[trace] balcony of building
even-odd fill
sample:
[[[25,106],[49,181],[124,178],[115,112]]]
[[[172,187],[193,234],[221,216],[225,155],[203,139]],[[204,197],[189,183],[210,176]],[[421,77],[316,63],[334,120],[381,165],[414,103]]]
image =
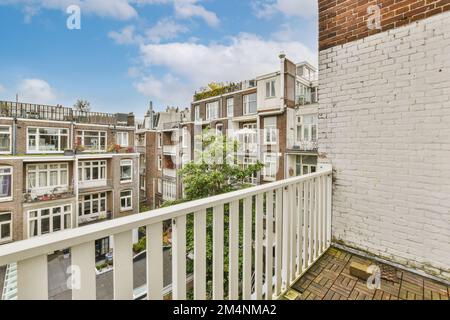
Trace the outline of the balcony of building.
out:
[[[164,168],[163,171],[163,176],[169,178],[176,179],[177,177],[177,171],[176,169],[168,168]]]
[[[134,114],[113,114],[97,112],[87,112],[79,111],[59,105],[55,106],[24,103],[5,101],[0,101],[0,116],[5,117],[18,118],[34,120],[65,121],[87,124],[116,125],[121,126],[134,126]]]
[[[24,191],[20,190],[21,192],[23,191],[23,204],[32,204],[36,203],[54,201],[68,199],[75,197],[75,192],[73,186],[64,186],[39,187],[37,187],[28,189]]]
[[[55,234],[0,246],[0,266],[16,266],[16,279],[15,294],[16,299],[44,299],[53,298],[49,294],[49,267],[48,254],[58,250],[65,250],[69,248],[71,264],[79,267],[81,276],[75,286],[67,290],[66,298],[79,299],[96,299],[102,287],[98,285],[95,269],[95,240],[112,237],[113,244],[112,299],[134,299],[137,288],[133,283],[135,269],[132,249],[132,230],[145,227],[147,245],[148,249],[141,272],[146,282],[140,295],[150,299],[162,299],[166,294],[165,288],[167,276],[166,267],[170,260],[171,294],[173,300],[186,299],[190,291],[187,259],[193,258],[193,296],[195,300],[214,299],[315,299],[355,299],[367,297],[375,299],[396,298],[402,299],[415,298],[449,298],[449,286],[397,269],[390,269],[382,264],[382,289],[372,289],[349,272],[352,262],[367,263],[378,263],[335,248],[331,231],[332,219],[332,169],[323,165],[318,172],[273,183],[156,210],[61,232]],[[166,221],[171,221],[171,255],[165,254],[164,227],[168,227]],[[193,217],[193,252],[187,252],[187,220]],[[214,247],[211,262],[207,255],[206,239],[212,238]],[[228,255],[229,264],[224,266],[224,254]],[[212,273],[208,272],[207,264],[212,264]],[[225,216],[230,222],[225,224]]]

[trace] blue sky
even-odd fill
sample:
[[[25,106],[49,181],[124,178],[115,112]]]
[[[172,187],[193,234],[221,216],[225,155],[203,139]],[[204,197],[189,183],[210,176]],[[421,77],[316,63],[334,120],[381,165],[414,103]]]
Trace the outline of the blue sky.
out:
[[[294,61],[308,60],[317,64],[317,15],[316,0],[72,0],[0,0],[0,38],[3,46],[0,52],[0,100],[14,100],[17,92],[20,101],[47,104],[60,104],[71,107],[78,98],[90,100],[92,110],[107,112],[135,112],[138,118],[143,116],[151,99],[160,110],[168,105],[187,107],[195,90],[213,81],[233,81],[244,80],[278,69],[278,52],[283,51]],[[71,3],[81,7],[81,30],[70,30],[65,26],[69,15],[65,11]]]

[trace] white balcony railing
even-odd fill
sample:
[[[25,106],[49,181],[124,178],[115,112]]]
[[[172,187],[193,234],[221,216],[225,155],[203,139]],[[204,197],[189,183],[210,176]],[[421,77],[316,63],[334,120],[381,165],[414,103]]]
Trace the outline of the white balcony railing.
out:
[[[166,155],[176,155],[176,145],[164,145],[163,148],[163,153]]]
[[[290,179],[139,214],[0,246],[0,265],[17,264],[17,299],[48,299],[48,254],[55,251],[70,248],[72,265],[76,266],[75,279],[72,294],[73,299],[96,299],[95,240],[113,236],[113,290],[115,299],[133,299],[133,275],[132,230],[146,226],[147,242],[146,272],[147,276],[146,290],[148,299],[163,299],[163,221],[172,220],[172,298],[176,300],[185,299],[187,294],[186,277],[186,236],[187,216],[193,214],[194,242],[194,269],[194,298],[198,300],[209,298],[224,299],[226,291],[229,299],[272,299],[280,296],[322,255],[331,243],[331,217],[332,169],[324,166],[316,173]],[[228,290],[224,289],[224,215],[229,215],[229,242],[225,245],[229,247]],[[213,248],[213,261],[207,261],[206,248],[207,232],[212,232]],[[212,214],[212,231],[207,228],[207,214]],[[207,277],[207,262],[212,264],[212,280]],[[244,258],[240,266],[240,249]],[[240,230],[243,234],[242,244],[239,236]]]
[[[93,180],[79,181],[78,183],[78,187],[81,189],[89,188],[106,187],[108,183],[108,180],[104,179],[100,179],[102,180]]]
[[[164,176],[166,176],[172,178],[176,178],[177,176],[177,171],[174,169],[164,169],[163,172]]]
[[[168,201],[173,201],[177,199],[177,187],[175,182],[171,181],[163,181],[163,200]]]

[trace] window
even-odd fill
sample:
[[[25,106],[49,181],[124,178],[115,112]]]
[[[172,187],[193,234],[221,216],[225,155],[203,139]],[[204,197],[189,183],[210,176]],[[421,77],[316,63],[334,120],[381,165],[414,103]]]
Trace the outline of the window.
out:
[[[265,164],[264,171],[264,179],[272,181],[276,180],[277,168],[277,155],[274,153],[265,153],[264,156],[264,166]]]
[[[244,115],[253,114],[257,112],[257,94],[255,93],[253,94],[245,95],[243,99],[244,103]]]
[[[266,98],[272,98],[276,96],[275,87],[276,82],[275,80],[271,80],[266,82]]]
[[[308,174],[313,173],[315,173],[317,169],[317,157],[315,156],[297,156],[296,159],[296,175],[299,176]]]
[[[157,163],[158,169],[160,172],[162,169],[162,157],[159,155],[157,159]]]
[[[317,140],[318,124],[318,116],[316,115],[304,115],[306,116],[301,116],[297,117],[297,132],[296,136],[297,142],[307,141],[308,142],[316,142]]]
[[[27,165],[27,187],[29,192],[33,192],[40,193],[38,191],[47,192],[51,189],[62,188],[67,188],[69,183],[68,170],[68,163],[56,163],[54,164],[49,164]]]
[[[162,148],[162,133],[158,133],[157,136],[157,137],[158,143],[157,141],[158,148]]]
[[[257,163],[257,159],[252,157],[244,157],[243,160],[243,169],[248,169],[250,165],[256,165]],[[249,179],[248,181],[250,184],[257,185],[257,173],[255,172]]]
[[[98,217],[102,215],[106,215],[107,211],[107,196],[106,192],[102,192],[104,193],[99,193],[80,196],[79,201],[78,216],[81,218],[93,218]]]
[[[171,201],[176,200],[177,197],[176,192],[176,185],[174,182],[168,181],[163,181],[163,199],[166,200]]]
[[[234,115],[234,98],[230,98],[226,100],[227,106],[227,117],[233,117]]]
[[[219,102],[217,101],[214,102],[206,104],[206,120],[213,120],[218,119],[219,115]]]
[[[242,146],[242,150],[241,151],[245,153],[256,153],[257,151],[258,144],[257,133],[257,124],[255,123],[248,123],[243,125],[243,129],[240,131],[239,135],[240,145]]]
[[[157,192],[160,194],[162,194],[162,181],[163,180],[159,179],[157,181]]]
[[[277,118],[275,117],[270,117],[268,118],[264,118],[264,141],[265,145],[276,145],[278,140],[277,137],[278,133],[277,126]]]
[[[0,126],[0,153],[11,153],[11,127],[9,126]]]
[[[61,152],[69,148],[69,138],[68,129],[48,128],[27,128],[27,152],[37,152],[41,153],[52,152]]]
[[[195,117],[195,121],[201,121],[200,114],[200,106],[198,105],[194,107]]]
[[[71,228],[72,205],[63,205],[65,206],[60,206],[49,208],[32,210],[28,211],[28,233],[30,238]]]
[[[182,146],[183,148],[187,148],[188,146],[188,129],[187,127],[183,127],[182,130]]]
[[[12,200],[12,189],[13,179],[12,174],[13,170],[12,167],[5,166],[1,166],[3,167],[0,167],[0,201],[7,201]]]
[[[77,144],[84,147],[88,150],[91,151],[95,151],[102,152],[106,151],[106,137],[107,135],[105,131],[78,131],[76,132],[77,138],[76,136]]]
[[[140,189],[144,191],[146,190],[146,179],[145,175],[141,175],[140,178]]]
[[[79,161],[79,167],[78,171],[79,177],[78,176],[79,181],[97,181],[106,180],[107,176],[107,164],[106,159],[102,161]]]
[[[132,177],[132,160],[122,160],[120,164],[121,176],[121,183],[125,183],[132,182],[133,178]]]
[[[296,94],[295,92],[296,98],[296,104],[302,104],[300,105],[306,104],[311,102],[312,95],[311,90],[311,88],[305,85],[300,82],[297,82],[296,85]]]
[[[116,135],[117,144],[121,146],[122,147],[128,147],[129,136],[128,132],[117,132]]]
[[[216,135],[222,135],[223,133],[223,124],[217,124],[216,127]]]
[[[12,215],[9,211],[9,213],[0,213],[0,243],[13,240],[12,239]]]
[[[132,210],[132,191],[130,190],[128,191],[122,191],[120,194],[121,211],[125,211]]]

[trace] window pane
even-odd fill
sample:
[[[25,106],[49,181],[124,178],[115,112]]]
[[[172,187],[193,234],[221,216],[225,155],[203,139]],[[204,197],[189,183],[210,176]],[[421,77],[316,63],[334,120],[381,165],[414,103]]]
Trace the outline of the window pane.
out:
[[[0,223],[2,222],[11,221],[11,214],[9,213],[7,214],[0,214]]]
[[[11,197],[12,191],[11,178],[11,174],[7,174],[9,175],[1,175],[0,178],[0,198],[5,197]]]
[[[62,230],[61,229],[61,217],[59,214],[58,216],[54,216],[53,219],[53,232],[58,231]]]
[[[49,218],[42,218],[41,221],[41,234],[46,234],[50,232],[50,222]]]
[[[5,239],[11,237],[11,225],[9,224],[2,224],[0,230],[0,239]]]

